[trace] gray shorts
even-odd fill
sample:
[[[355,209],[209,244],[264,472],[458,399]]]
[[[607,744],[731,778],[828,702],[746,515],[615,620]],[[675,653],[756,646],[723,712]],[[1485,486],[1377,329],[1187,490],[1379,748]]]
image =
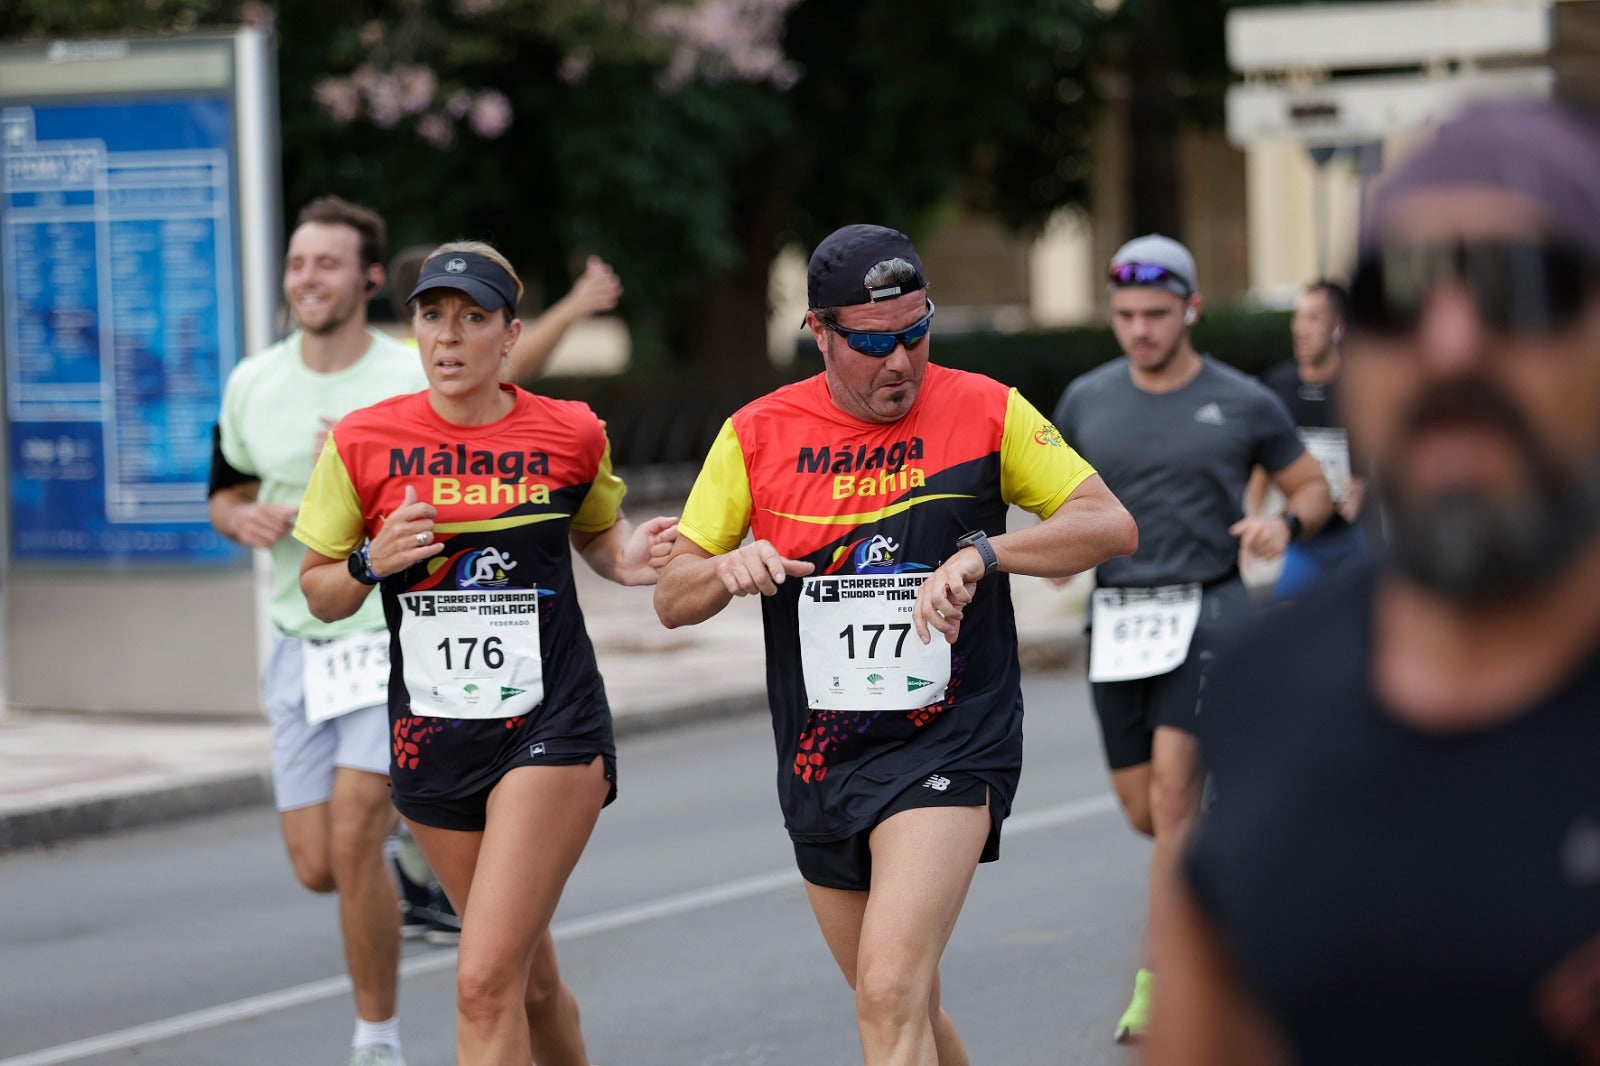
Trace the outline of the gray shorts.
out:
[[[312,725],[305,718],[303,666],[303,639],[277,634],[262,680],[262,697],[271,728],[273,781],[277,810],[285,811],[326,802],[331,798],[335,767],[346,767],[388,776],[390,764],[388,707],[381,703]]]

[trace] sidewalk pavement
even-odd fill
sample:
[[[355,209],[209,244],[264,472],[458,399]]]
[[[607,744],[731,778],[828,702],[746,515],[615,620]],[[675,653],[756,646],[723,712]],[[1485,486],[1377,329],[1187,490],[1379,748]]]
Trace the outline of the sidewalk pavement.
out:
[[[109,712],[45,713],[11,710],[0,721],[0,852],[271,801],[268,730],[263,718],[160,719]],[[655,620],[649,588],[625,588],[599,578],[580,563],[575,566],[579,595],[620,736],[718,716],[765,711],[763,634],[757,599],[738,599],[716,617],[696,626],[667,631]],[[1011,578],[1024,670],[1082,665],[1081,619],[1089,585],[1083,577],[1062,588],[1036,578]]]

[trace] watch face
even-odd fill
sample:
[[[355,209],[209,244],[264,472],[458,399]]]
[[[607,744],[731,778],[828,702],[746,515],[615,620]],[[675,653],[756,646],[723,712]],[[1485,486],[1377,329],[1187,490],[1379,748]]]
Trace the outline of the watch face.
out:
[[[359,549],[349,555],[347,561],[347,568],[352,577],[364,584],[372,585],[376,583],[370,572],[370,563]]]

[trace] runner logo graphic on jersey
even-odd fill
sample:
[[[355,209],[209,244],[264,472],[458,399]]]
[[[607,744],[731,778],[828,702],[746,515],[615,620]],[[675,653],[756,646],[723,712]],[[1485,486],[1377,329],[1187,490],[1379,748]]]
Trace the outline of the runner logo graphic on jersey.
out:
[[[457,586],[462,589],[478,587],[488,588],[505,586],[510,582],[506,574],[518,565],[497,548],[493,546],[464,553],[457,565]]]
[[[883,534],[877,534],[866,544],[861,552],[858,573],[865,567],[878,568],[893,564],[895,555],[899,549],[899,545]]]
[[[1219,405],[1214,402],[1210,402],[1197,409],[1193,417],[1195,421],[1205,424],[1220,426],[1226,424],[1226,419]]]
[[[836,550],[833,563],[825,570],[825,574],[839,573],[847,559],[855,574],[895,574],[911,571],[932,569],[928,565],[914,562],[898,562],[897,558],[901,548],[901,544],[886,534],[881,533],[854,542]]]

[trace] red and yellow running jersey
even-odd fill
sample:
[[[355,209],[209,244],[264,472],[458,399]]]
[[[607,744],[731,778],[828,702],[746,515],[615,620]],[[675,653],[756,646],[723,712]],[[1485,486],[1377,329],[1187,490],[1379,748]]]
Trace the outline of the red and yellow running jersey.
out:
[[[986,377],[929,364],[912,411],[890,425],[864,422],[838,409],[822,374],[776,391],[740,409],[723,425],[683,510],[679,532],[715,555],[736,549],[747,532],[772,543],[783,556],[813,562],[816,575],[914,575],[933,571],[957,550],[956,540],[969,531],[1003,534],[1009,504],[1048,518],[1094,471],[1020,393]],[[1008,575],[995,573],[981,581],[952,651],[947,692],[941,702],[909,711],[843,711],[818,707],[808,693],[801,665],[799,606],[803,581],[791,579],[763,601],[769,697],[780,756],[779,793],[789,832],[799,842],[824,842],[857,833],[899,792],[935,771],[956,770],[983,775],[1010,805],[1021,760],[1021,693]]]
[[[404,502],[407,486],[439,510],[433,530],[444,551],[380,582],[391,639],[390,713],[396,748],[391,774],[397,790],[420,801],[454,798],[486,788],[505,744],[542,745],[545,755],[598,752],[615,756],[609,708],[573,585],[569,533],[606,531],[617,521],[625,488],[612,471],[604,425],[584,403],[546,398],[503,384],[515,396],[512,412],[488,426],[457,426],[438,417],[424,392],[395,398],[352,413],[337,424],[316,464],[293,534],[320,554],[342,559],[380,531],[388,515]],[[458,675],[465,657],[491,651],[490,665],[515,660],[520,651],[535,662],[543,694],[539,701],[515,680],[477,678],[413,696],[406,683],[406,626],[431,626],[450,637],[436,617],[424,618],[436,601],[453,604],[477,598],[502,617],[481,621],[488,638],[465,637],[439,645]],[[536,634],[516,615],[537,613]],[[448,682],[456,677],[437,665],[436,672]]]

